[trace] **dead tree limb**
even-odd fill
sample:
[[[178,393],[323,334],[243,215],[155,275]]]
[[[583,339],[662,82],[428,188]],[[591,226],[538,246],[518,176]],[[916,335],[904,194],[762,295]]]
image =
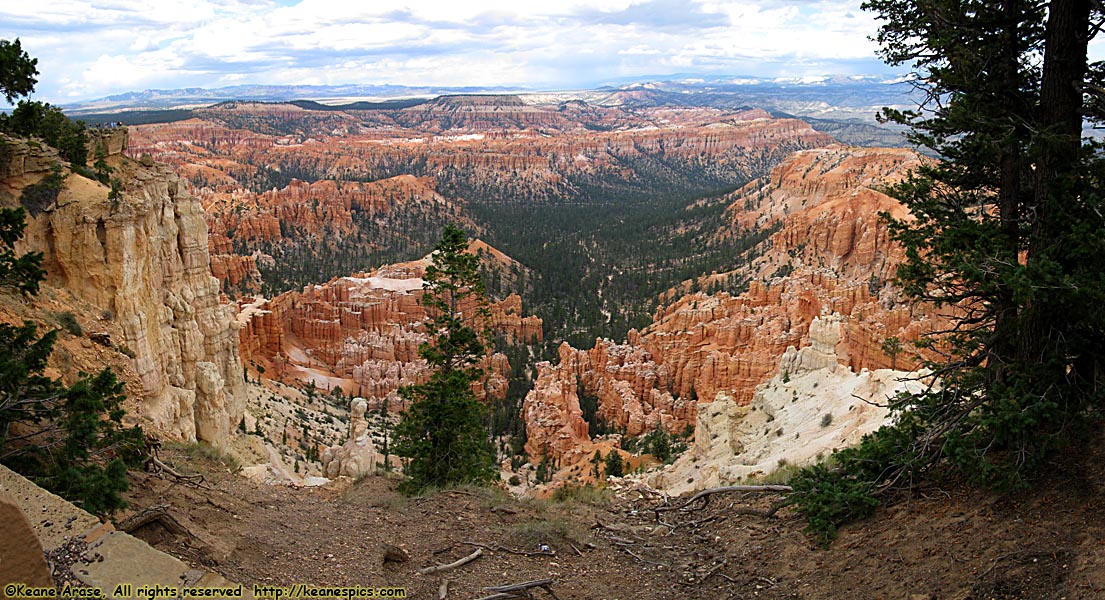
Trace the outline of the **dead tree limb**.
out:
[[[473,553],[454,562],[444,565],[435,565],[423,568],[418,570],[418,573],[424,575],[440,572],[453,569],[459,567],[480,557],[483,552],[483,548],[477,548]]]
[[[789,504],[789,501],[784,499],[773,503],[770,508],[763,510],[742,507],[732,509],[733,514],[744,514],[764,517],[767,518],[773,517],[780,509]]]
[[[650,564],[667,568],[671,570],[671,565],[664,563],[646,559],[639,555],[635,553],[627,547],[623,546],[618,547],[640,562]]]
[[[448,579],[442,581],[438,591],[438,600],[445,600],[447,596],[450,583]]]
[[[481,600],[509,600],[521,598],[533,598],[529,591],[534,588],[541,588],[555,599],[559,600],[558,596],[551,590],[552,579],[542,579],[513,584],[482,588],[486,591],[491,592],[496,592],[495,594],[478,599]]]
[[[197,473],[198,474],[187,475],[179,472],[162,462],[155,455],[151,455],[147,458],[145,466],[146,471],[156,475],[167,474],[174,478],[177,482],[181,482],[195,486],[203,489],[214,490],[211,486],[205,484],[203,474]]]
[[[733,485],[711,488],[700,491],[680,506],[665,506],[657,507],[653,509],[656,513],[675,510],[683,510],[702,498],[707,498],[713,494],[733,492],[750,492],[754,493],[777,492],[793,492],[793,487],[786,485]]]
[[[490,551],[501,551],[516,555],[527,556],[558,556],[554,551],[523,551],[515,550],[498,543],[492,545],[488,545],[469,541],[461,541],[457,543],[486,549]]]
[[[723,559],[723,560],[710,570],[705,576],[700,579],[700,582],[704,582],[712,576],[720,571],[723,567],[727,565],[727,559]]]

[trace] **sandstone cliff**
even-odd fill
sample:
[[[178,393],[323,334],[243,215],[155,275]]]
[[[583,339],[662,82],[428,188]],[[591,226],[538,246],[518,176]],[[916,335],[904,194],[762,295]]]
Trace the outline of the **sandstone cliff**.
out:
[[[109,198],[109,188],[76,174],[67,174],[56,201],[32,211],[20,251],[36,250],[44,253],[49,285],[67,290],[121,326],[121,338],[115,341],[130,350],[140,385],[141,398],[136,408],[141,423],[156,432],[176,439],[201,439],[221,447],[243,412],[242,370],[238,353],[237,327],[233,308],[220,299],[217,280],[212,276],[202,206],[170,168],[150,162],[144,165],[113,153],[107,159],[124,186],[118,198]],[[44,178],[57,158],[48,151],[8,137],[3,140],[11,155],[3,174],[3,190],[9,204],[28,186]],[[106,144],[109,151],[121,150],[127,143],[117,141]],[[121,130],[113,130],[107,141],[115,140]]]

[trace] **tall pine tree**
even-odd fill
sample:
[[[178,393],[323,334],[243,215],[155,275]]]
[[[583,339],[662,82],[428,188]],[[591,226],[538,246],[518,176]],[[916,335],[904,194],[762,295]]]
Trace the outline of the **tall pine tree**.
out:
[[[395,428],[393,452],[407,459],[404,470],[409,479],[404,486],[407,492],[417,492],[432,487],[441,487],[488,480],[492,474],[492,459],[487,435],[481,424],[482,409],[472,387],[483,378],[484,371],[479,365],[487,349],[480,326],[486,319],[487,313],[484,285],[478,274],[479,258],[467,253],[468,241],[465,233],[454,225],[447,225],[432,254],[432,263],[426,270],[421,301],[427,312],[426,330],[431,339],[420,346],[419,354],[435,370],[427,383],[403,387],[399,393],[412,402]]]

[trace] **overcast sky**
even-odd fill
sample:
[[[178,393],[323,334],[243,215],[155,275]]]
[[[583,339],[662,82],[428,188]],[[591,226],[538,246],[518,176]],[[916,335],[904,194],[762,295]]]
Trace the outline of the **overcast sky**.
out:
[[[0,4],[0,39],[20,38],[24,49],[39,60],[38,100],[61,103],[95,98],[126,91],[196,87],[212,88],[239,84],[362,84],[518,86],[540,89],[589,87],[626,78],[685,73],[718,76],[783,76],[890,74],[874,54],[876,47],[868,38],[878,27],[871,15],[860,10],[861,0],[741,0],[553,0],[343,1],[321,0],[112,0],[94,3],[71,0],[8,0]]]

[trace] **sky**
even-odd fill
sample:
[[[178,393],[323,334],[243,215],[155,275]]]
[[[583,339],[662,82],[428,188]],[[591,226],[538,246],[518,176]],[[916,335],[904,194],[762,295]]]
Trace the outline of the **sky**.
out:
[[[97,98],[128,91],[259,84],[285,85],[388,84],[424,86],[503,86],[545,90],[586,88],[631,79],[671,75],[789,77],[892,74],[875,54],[877,47],[869,38],[878,28],[873,16],[860,10],[861,0],[539,0],[468,0],[392,2],[387,0],[114,0],[95,2],[68,0],[12,1],[0,3],[0,39],[20,38],[23,49],[38,60],[39,79],[34,99],[60,104]]]

